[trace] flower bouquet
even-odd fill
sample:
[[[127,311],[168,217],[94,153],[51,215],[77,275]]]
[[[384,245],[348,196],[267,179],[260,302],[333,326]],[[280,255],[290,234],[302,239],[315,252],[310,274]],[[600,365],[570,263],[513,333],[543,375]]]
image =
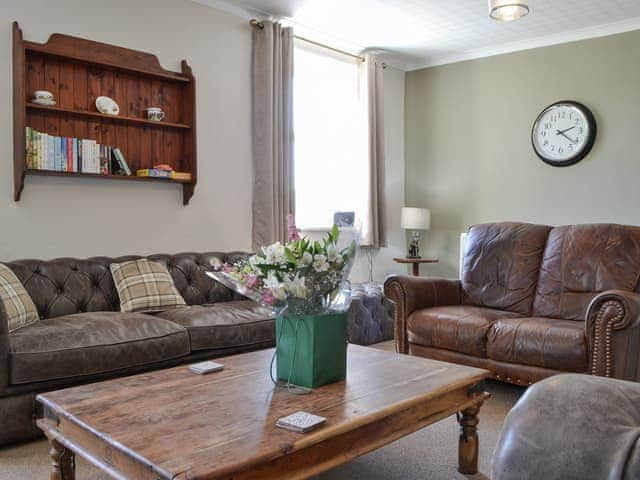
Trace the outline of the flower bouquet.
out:
[[[290,230],[290,241],[284,245],[279,242],[263,247],[260,252],[242,262],[232,265],[222,265],[218,271],[208,273],[216,280],[269,309],[276,318],[276,349],[278,378],[292,385],[310,388],[344,379],[346,375],[346,312],[351,300],[348,278],[356,254],[357,240],[352,241],[344,248],[339,248],[339,229],[335,225],[323,240],[317,241],[300,238],[296,229]]]

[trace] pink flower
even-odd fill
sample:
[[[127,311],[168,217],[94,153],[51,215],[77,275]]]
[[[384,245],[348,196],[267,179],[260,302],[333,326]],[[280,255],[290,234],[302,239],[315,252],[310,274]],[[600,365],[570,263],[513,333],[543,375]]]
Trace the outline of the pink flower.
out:
[[[296,226],[294,217],[292,214],[288,214],[287,216],[288,232],[288,240],[289,242],[299,240],[300,238],[299,232]]]
[[[234,267],[228,263],[223,265],[222,270],[225,273],[231,273],[234,269]]]
[[[246,277],[245,281],[246,287],[252,289],[256,287],[259,281],[259,279],[257,275],[251,274]]]
[[[262,295],[262,300],[265,304],[270,305],[274,305],[276,300],[274,296],[272,295],[270,291],[264,291]]]

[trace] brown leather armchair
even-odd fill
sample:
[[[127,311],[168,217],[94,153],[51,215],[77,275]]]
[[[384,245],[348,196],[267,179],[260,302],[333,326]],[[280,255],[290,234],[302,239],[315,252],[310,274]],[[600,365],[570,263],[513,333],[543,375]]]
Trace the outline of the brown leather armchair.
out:
[[[385,281],[385,293],[396,305],[395,330],[396,348],[399,352],[489,369],[496,379],[525,386],[559,372],[587,373],[636,381],[640,378],[640,227],[602,224],[555,227],[510,222],[474,226],[469,231],[464,254],[462,280],[448,280],[392,275]]]

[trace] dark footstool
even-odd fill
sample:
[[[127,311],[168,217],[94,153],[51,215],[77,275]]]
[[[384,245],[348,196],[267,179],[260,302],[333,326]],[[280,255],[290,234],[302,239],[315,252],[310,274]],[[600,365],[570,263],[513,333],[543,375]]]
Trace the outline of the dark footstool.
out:
[[[362,345],[369,345],[394,338],[393,303],[384,297],[381,284],[353,284],[352,289],[352,302],[348,313],[347,335],[350,343]]]

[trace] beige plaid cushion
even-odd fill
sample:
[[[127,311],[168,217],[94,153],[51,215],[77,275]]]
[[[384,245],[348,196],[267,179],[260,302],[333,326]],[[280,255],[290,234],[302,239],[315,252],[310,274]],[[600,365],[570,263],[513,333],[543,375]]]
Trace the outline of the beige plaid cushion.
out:
[[[8,325],[8,331],[11,332],[18,329],[36,322],[40,319],[37,309],[30,296],[20,281],[13,272],[6,265],[0,264],[0,299],[2,302],[6,313]]]
[[[164,265],[144,259],[140,259],[121,263],[109,265],[119,295],[121,312],[159,311],[187,305],[174,285],[173,279]]]

